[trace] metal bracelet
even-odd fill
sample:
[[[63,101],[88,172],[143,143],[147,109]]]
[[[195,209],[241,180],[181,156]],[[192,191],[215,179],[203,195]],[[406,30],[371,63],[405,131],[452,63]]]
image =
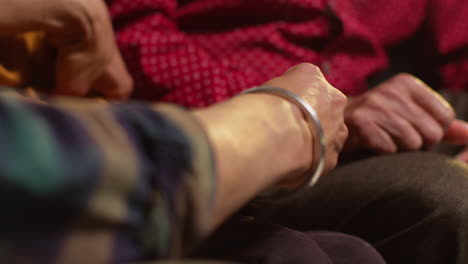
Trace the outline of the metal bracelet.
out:
[[[266,86],[262,86],[260,87],[255,87],[244,91],[239,95],[253,93],[264,93],[276,95],[285,99],[298,107],[305,117],[312,134],[317,140],[312,140],[313,144],[313,157],[319,157],[314,164],[312,164],[311,170],[306,173],[310,174],[307,179],[307,184],[302,184],[299,189],[294,190],[294,193],[307,189],[315,185],[322,173],[324,168],[325,160],[326,143],[322,126],[316,111],[303,99],[292,92],[281,88]],[[281,191],[277,190],[272,195],[271,191],[268,196],[283,196],[278,193],[284,193],[284,190]]]

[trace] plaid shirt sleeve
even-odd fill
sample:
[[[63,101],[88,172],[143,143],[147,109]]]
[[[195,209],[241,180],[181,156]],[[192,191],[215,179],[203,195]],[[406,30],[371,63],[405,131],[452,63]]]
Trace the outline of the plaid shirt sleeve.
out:
[[[210,224],[215,182],[214,160],[209,143],[203,131],[194,119],[183,109],[169,105],[146,105],[142,103],[101,103],[93,100],[75,99],[49,99],[45,102],[34,102],[26,100],[11,90],[0,93],[0,232],[0,263],[61,263],[68,264],[81,263],[122,263],[182,256],[193,247],[207,234]]]

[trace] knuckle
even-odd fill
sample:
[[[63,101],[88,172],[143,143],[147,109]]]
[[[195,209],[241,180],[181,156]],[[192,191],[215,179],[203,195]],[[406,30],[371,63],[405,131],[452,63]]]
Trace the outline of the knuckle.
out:
[[[451,109],[447,109],[441,113],[441,118],[444,124],[444,125],[448,125],[450,123],[454,120],[455,120],[456,116],[455,112]]]
[[[344,109],[347,104],[348,100],[346,96],[337,90],[333,92],[332,101],[336,104]]]
[[[361,110],[354,110],[349,116],[348,120],[355,124],[360,124],[358,125],[366,126],[370,124],[370,120],[369,120],[367,115],[365,111]]]
[[[348,97],[339,90],[335,88],[334,88],[336,96],[340,102],[347,103],[348,101]]]
[[[340,138],[341,146],[342,148],[344,144],[349,135],[349,130],[346,125],[343,125],[343,129],[342,127]]]
[[[432,145],[436,144],[440,142],[444,136],[444,132],[443,132],[442,128],[438,127],[434,127],[429,129],[430,132],[427,134],[425,138],[427,143],[430,145]]]
[[[342,125],[343,129],[342,127],[343,134],[343,137],[346,139],[349,135],[349,131],[348,127],[344,124]]]
[[[295,69],[302,71],[313,72],[321,72],[320,68],[317,66],[313,64],[309,63],[301,63],[297,65]]]
[[[400,82],[415,81],[413,80],[417,79],[414,75],[407,73],[400,73],[391,79],[394,81]]]
[[[386,89],[381,89],[380,92],[384,95],[386,99],[390,99],[394,101],[398,101],[400,102],[405,100],[405,94],[403,90],[401,85],[397,84],[398,85],[389,85],[384,88]]]
[[[398,115],[393,112],[389,112],[387,116],[390,125],[391,124],[397,132],[398,131],[400,136],[407,135],[408,135],[408,137],[414,136],[411,133],[410,126],[408,122],[405,118]]]
[[[418,150],[421,148],[422,148],[424,142],[423,141],[421,137],[417,136],[411,136],[409,137],[403,141],[403,146],[406,150],[413,151]]]
[[[374,106],[378,107],[381,106],[381,98],[380,91],[377,91],[372,93],[367,96],[365,101],[363,102],[367,105],[370,106]]]
[[[392,117],[390,118],[394,121],[391,122],[395,125],[396,132],[397,131],[395,135],[398,139],[400,143],[401,146],[406,150],[412,151],[420,149],[423,145],[424,143],[422,138],[419,133],[415,131],[405,123],[402,119],[396,117]]]

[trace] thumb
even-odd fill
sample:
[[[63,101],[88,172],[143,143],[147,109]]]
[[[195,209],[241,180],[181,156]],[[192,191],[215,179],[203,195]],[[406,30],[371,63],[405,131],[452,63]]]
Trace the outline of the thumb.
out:
[[[451,124],[447,130],[443,141],[446,143],[457,145],[467,145],[468,143],[468,123],[464,121],[460,120],[456,120],[451,123]]]
[[[468,148],[466,148],[460,152],[456,157],[457,160],[460,160],[466,162],[464,163],[468,163]]]

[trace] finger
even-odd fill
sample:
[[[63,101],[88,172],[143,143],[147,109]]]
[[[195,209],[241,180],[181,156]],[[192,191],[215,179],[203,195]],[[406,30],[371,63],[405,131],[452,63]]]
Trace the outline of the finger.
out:
[[[384,116],[380,114],[377,120],[376,120],[378,125],[384,130],[392,137],[394,142],[398,145],[399,149],[410,151],[416,150],[420,149],[423,145],[423,141],[422,137],[412,125],[407,120],[392,112],[386,112]]]
[[[363,145],[377,152],[386,154],[393,153],[397,152],[397,146],[390,135],[386,131],[376,124],[373,120],[367,119],[361,119],[358,123],[358,127],[356,127],[356,131],[359,135],[359,138]]]
[[[295,74],[297,75],[298,74],[302,75],[304,72],[307,73],[313,73],[319,76],[323,77],[323,74],[320,68],[317,66],[313,64],[309,63],[300,63],[288,69],[283,75]]]
[[[87,95],[93,84],[103,72],[103,68],[97,63],[93,63],[86,50],[82,50],[81,47],[75,49],[59,49],[55,69],[56,67],[56,86],[53,94],[68,96],[83,96]]]
[[[455,121],[451,123],[451,124],[447,130],[444,138],[443,141],[449,144],[460,145],[468,145],[468,123],[464,121],[460,120],[455,120]]]
[[[466,148],[460,153],[455,157],[456,159],[462,161],[466,163],[468,163],[468,147]]]
[[[411,95],[413,100],[429,113],[443,128],[447,128],[451,122],[455,119],[455,113],[453,109],[447,101],[439,94],[433,90],[422,81],[414,77],[410,78],[408,77],[403,79],[412,91]]]
[[[92,91],[98,92],[108,99],[120,99],[118,100],[126,99],[129,97],[133,89],[133,82],[123,63],[113,63],[108,66],[104,74],[93,84]]]
[[[400,118],[408,120],[411,124],[417,131],[422,137],[424,141],[424,146],[430,147],[440,142],[444,136],[444,128],[431,116],[418,105],[411,100],[404,99],[403,104],[399,105],[393,109],[400,117]]]

